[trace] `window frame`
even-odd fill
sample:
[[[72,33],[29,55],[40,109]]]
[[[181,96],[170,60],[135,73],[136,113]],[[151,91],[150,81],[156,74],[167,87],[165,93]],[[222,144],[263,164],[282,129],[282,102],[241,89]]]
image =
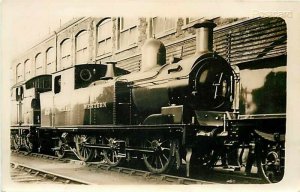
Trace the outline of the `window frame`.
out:
[[[202,17],[195,17],[197,18],[191,17],[185,17],[187,18],[182,18],[184,19],[184,23],[182,27],[182,29],[186,29],[191,27],[196,23],[200,21],[200,20],[204,18]]]
[[[25,71],[24,66],[23,64],[23,69],[20,67],[22,67],[22,63],[18,63],[16,67],[16,82],[21,82],[23,79],[24,81],[25,75]],[[22,77],[22,80],[21,79]]]
[[[61,40],[60,47],[60,70],[66,69],[71,67],[72,65],[72,57],[71,59],[72,53],[72,43],[71,38],[65,38],[62,42]],[[64,68],[62,67],[66,65],[64,64],[63,66],[63,62],[62,62],[64,59],[64,63],[66,60],[68,59],[68,66],[64,67]],[[69,47],[70,45],[69,49],[67,49],[64,47],[62,46],[67,46],[66,43],[66,42],[70,44]],[[63,54],[65,50],[69,50],[69,51],[65,53],[69,53],[64,55],[63,56],[62,52]]]
[[[47,75],[49,72],[48,70],[50,65],[54,64],[52,65],[54,65],[54,70],[49,73],[51,73],[57,72],[56,71],[55,67],[56,63],[55,48],[53,47],[49,47],[46,51],[46,60],[45,58],[46,62],[46,71]],[[53,52],[53,60],[49,60],[51,61],[49,64],[48,59],[48,58],[52,58],[48,56],[52,56],[49,54],[50,50]]]
[[[157,17],[152,17],[151,20],[151,26],[152,36],[153,36],[158,39],[177,32],[176,31],[176,30],[178,18],[177,17],[173,18],[165,17],[159,17],[155,16]],[[168,29],[167,30],[165,29],[162,31],[156,34],[155,31],[154,19],[156,19],[157,18],[164,18],[165,20],[163,24],[163,26],[166,26],[166,19],[174,19],[174,28]]]
[[[26,59],[24,62],[24,80],[30,79],[32,75],[32,72],[31,74],[32,70],[32,63],[30,59]],[[27,66],[28,63],[29,66]],[[28,73],[28,77],[27,75]],[[27,70],[28,69],[30,70]]]
[[[124,27],[124,19],[135,19],[135,18],[128,18],[120,17],[117,19],[118,27],[117,25],[118,31],[118,41],[117,52],[119,52],[136,47],[137,47],[138,43],[138,38],[139,34],[138,28],[139,22],[139,18],[136,18],[136,21],[135,25],[134,23],[128,26]],[[122,45],[121,47],[121,35],[127,32],[129,32],[129,35],[131,35],[130,33],[134,30],[136,30],[136,39],[132,40],[135,42],[127,43],[126,45]]]
[[[37,55],[36,53],[35,60],[35,74],[37,75],[41,75],[37,73],[39,69],[40,71],[40,68],[43,69],[43,59],[42,54],[40,51]],[[41,65],[39,66],[37,66],[37,58],[40,57],[41,61]],[[43,71],[40,73],[43,74]]]
[[[88,63],[88,58],[89,54],[88,56],[89,40],[89,34],[87,30],[83,30],[79,32],[78,32],[76,36],[75,37],[75,63]],[[80,47],[78,50],[78,37],[85,35],[86,35],[86,41],[84,45],[86,46]],[[78,53],[81,54],[86,54],[84,59],[78,59]],[[84,60],[79,62],[78,61],[78,60]]]
[[[96,26],[96,52],[95,56],[97,57],[101,57],[109,55],[111,55],[113,50],[113,40],[112,42],[113,36],[113,22],[112,18],[108,17],[109,18],[105,18],[98,22],[98,24]],[[110,34],[106,34],[104,37],[100,38],[99,37],[99,30],[102,28],[100,27],[104,25],[109,22],[110,22],[111,28]],[[105,49],[101,52],[99,54],[99,45],[100,43],[104,43],[104,45]],[[110,47],[107,44],[107,43],[110,39],[111,43],[111,45]],[[107,49],[108,47],[110,48],[108,49]]]

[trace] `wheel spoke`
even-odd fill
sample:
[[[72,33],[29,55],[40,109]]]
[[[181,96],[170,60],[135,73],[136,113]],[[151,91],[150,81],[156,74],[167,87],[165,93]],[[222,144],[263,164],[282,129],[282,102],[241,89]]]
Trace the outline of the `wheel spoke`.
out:
[[[164,141],[160,143],[160,145],[165,144],[163,143],[170,141],[168,140],[164,140]]]
[[[116,153],[116,151],[113,151],[112,154],[113,154],[112,161],[114,164],[117,160]]]
[[[149,164],[154,165],[155,161],[155,156],[150,156],[151,158],[151,163]]]
[[[104,158],[109,165],[112,166],[116,166],[123,162],[124,158],[118,156],[118,151],[116,149],[117,139],[115,138],[106,138],[106,136],[104,140],[103,141],[103,145],[104,143],[107,147],[111,147],[108,149],[103,149],[103,154]]]
[[[145,160],[149,162],[149,164],[154,165],[154,159],[155,161],[154,156],[155,155],[147,155],[149,156],[145,155],[144,154],[144,158],[147,159]]]
[[[168,139],[164,139],[158,138],[157,139],[153,138],[152,140],[148,139],[145,139],[144,146],[144,148],[146,148],[154,150],[154,152],[150,154],[145,153],[143,156],[144,156],[144,161],[146,166],[151,172],[156,173],[162,173],[166,171],[172,166],[174,162],[174,157],[171,155],[173,154],[172,150],[175,150],[174,146],[174,142]]]
[[[162,152],[163,151],[167,150],[170,151],[172,149],[169,148],[161,147]]]
[[[55,153],[58,157],[59,159],[64,157],[65,153],[64,145],[62,141],[60,140],[59,139],[57,147],[59,147],[59,150],[55,151]]]
[[[76,137],[75,135],[76,147],[78,155],[79,156],[81,160],[86,161],[88,161],[92,159],[93,157],[93,150],[92,150],[89,148],[84,146],[84,144],[89,142],[90,139],[91,141],[91,137],[89,137],[85,135],[77,135]]]
[[[165,166],[164,165],[160,156],[158,156],[159,161],[161,166],[161,168]]]
[[[84,147],[83,151],[84,149],[84,157],[86,158],[88,155],[88,153],[86,149]]]
[[[166,159],[164,160],[168,161],[168,159],[165,154],[162,154],[162,156]]]
[[[283,177],[284,172],[283,171],[281,167],[282,163],[281,161],[283,161],[281,158],[280,154],[281,146],[278,146],[274,145],[273,148],[269,147],[268,150],[261,150],[258,156],[257,155],[257,160],[258,172],[260,175],[266,182],[271,183],[279,182]]]

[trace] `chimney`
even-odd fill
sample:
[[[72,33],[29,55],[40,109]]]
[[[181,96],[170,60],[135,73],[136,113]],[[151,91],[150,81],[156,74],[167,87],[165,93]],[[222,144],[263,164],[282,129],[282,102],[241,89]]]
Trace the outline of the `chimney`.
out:
[[[200,22],[193,25],[193,26],[196,30],[196,53],[194,54],[202,54],[213,51],[213,28],[217,26],[216,25],[213,21],[207,20],[202,21],[204,22]]]
[[[107,68],[106,75],[105,73],[105,78],[111,78],[115,77],[115,66],[117,62],[109,61],[110,62],[106,62]]]

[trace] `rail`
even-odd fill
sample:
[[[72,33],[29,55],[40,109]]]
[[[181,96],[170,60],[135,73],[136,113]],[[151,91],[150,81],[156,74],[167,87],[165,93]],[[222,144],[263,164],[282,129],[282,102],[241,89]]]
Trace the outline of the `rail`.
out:
[[[34,178],[39,176],[45,179],[51,180],[53,182],[59,182],[67,184],[75,184],[90,185],[94,183],[91,183],[73,178],[62,175],[39,169],[25,165],[16,163],[17,162],[11,162],[11,165],[13,169],[17,169],[27,173],[30,174],[31,177],[26,177],[21,180],[17,180],[13,179],[13,181],[20,182],[41,181],[41,179]]]
[[[210,184],[225,183],[229,184],[236,183],[258,183],[260,184],[265,183],[258,177],[253,175],[249,176],[250,175],[244,175],[228,170],[220,171],[222,170],[216,169],[214,172],[214,177],[218,178],[217,181],[220,177],[223,181],[226,177],[226,182],[216,182],[215,180],[207,179],[209,180],[198,179],[166,174],[155,174],[148,171],[137,169],[130,168],[126,167],[113,167],[107,164],[100,162],[85,162],[78,160],[64,158],[60,159],[60,158],[54,156],[36,153],[29,153],[22,151],[12,150],[12,152],[18,154],[31,156],[39,158],[52,160],[82,165],[90,168],[93,170],[101,170],[120,173],[121,174],[126,174],[130,176],[141,177],[147,180],[154,180],[161,181],[166,184],[180,184],[184,185],[195,184]]]

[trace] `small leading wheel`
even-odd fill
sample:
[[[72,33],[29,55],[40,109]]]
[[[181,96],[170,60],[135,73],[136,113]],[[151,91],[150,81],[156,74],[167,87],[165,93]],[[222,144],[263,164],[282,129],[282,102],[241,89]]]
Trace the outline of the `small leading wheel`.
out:
[[[85,162],[90,161],[93,159],[94,153],[94,149],[90,148],[84,146],[84,144],[93,143],[95,143],[96,140],[92,137],[90,137],[86,135],[76,135],[75,138],[75,142],[77,153],[77,154],[80,159],[81,160]]]
[[[59,139],[57,146],[57,147],[60,149],[55,151],[55,155],[60,159],[64,157],[65,153],[65,145],[61,139]]]
[[[105,161],[111,166],[117,166],[123,163],[125,159],[124,154],[121,154],[119,151],[119,145],[120,143],[114,138],[104,138],[103,143],[104,144],[108,146],[110,148],[104,149],[103,150],[103,156]]]
[[[270,183],[276,183],[283,179],[284,171],[282,168],[283,160],[280,153],[280,148],[278,149],[275,147],[267,150],[261,150],[257,152],[257,166],[259,175],[267,182]]]
[[[144,146],[147,149],[153,150],[155,152],[143,153],[143,159],[145,164],[149,171],[153,173],[161,173],[166,172],[174,165],[175,159],[175,150],[176,146],[175,145],[175,141],[170,139],[164,139],[159,138],[155,139],[146,139]]]

